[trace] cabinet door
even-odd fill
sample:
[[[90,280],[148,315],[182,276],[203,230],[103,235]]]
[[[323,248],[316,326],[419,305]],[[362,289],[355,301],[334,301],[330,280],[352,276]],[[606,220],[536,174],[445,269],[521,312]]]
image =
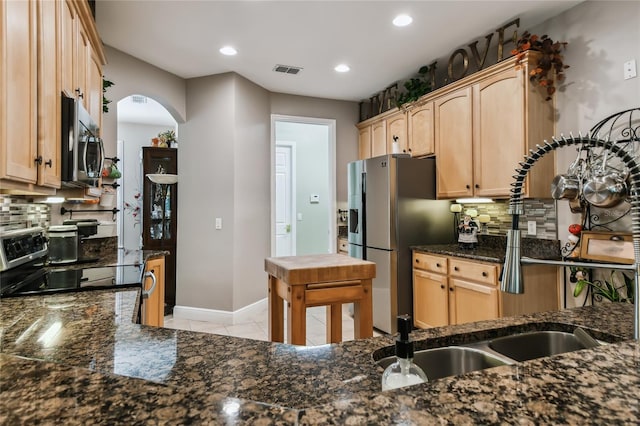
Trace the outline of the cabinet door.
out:
[[[438,198],[452,198],[469,196],[473,195],[473,173],[472,166],[473,144],[471,87],[467,87],[434,100],[436,156],[438,160],[437,175],[437,190]]]
[[[177,150],[172,148],[163,148],[143,147],[143,215],[142,219],[143,227],[143,248],[148,249],[160,249],[175,246],[176,239],[177,203],[177,185],[161,185],[153,183],[145,176],[149,174],[177,174]]]
[[[386,131],[385,120],[382,120],[371,125],[371,131],[372,145],[371,152],[371,156],[375,157],[387,154],[386,139]]]
[[[35,161],[37,157],[37,20],[36,12],[37,4],[32,1],[2,1],[0,5],[0,54],[2,58],[0,62],[0,98],[2,105],[0,116],[0,177],[22,182],[37,183],[37,167]]]
[[[435,274],[413,269],[413,293],[414,323],[417,327],[424,328],[440,326],[444,326],[449,324],[449,316],[447,286],[447,278],[445,275]]]
[[[78,99],[81,102],[85,109],[89,109],[88,100],[88,95],[87,91],[88,85],[87,81],[88,75],[90,52],[91,51],[90,42],[83,25],[79,20],[76,20],[77,30],[77,47],[75,63],[76,73],[76,87]]]
[[[474,187],[475,195],[488,197],[509,196],[515,170],[525,154],[525,104],[523,71],[510,68],[473,85],[474,115]],[[498,155],[500,159],[499,166],[496,161]]]
[[[60,31],[60,22],[59,15],[61,10],[56,2],[45,0],[39,0],[38,5],[39,16],[38,37],[38,152],[42,159],[38,167],[38,185],[59,188],[61,182],[60,113],[60,90],[58,84],[59,69],[58,68],[59,48],[57,35]]]
[[[67,97],[76,97],[76,70],[74,66],[74,62],[76,54],[76,24],[77,20],[74,6],[70,0],[62,0],[59,4],[61,20],[60,37],[60,44],[61,48],[60,55],[60,75],[61,89]]]
[[[359,140],[358,144],[359,152],[359,159],[361,160],[371,158],[371,126],[365,126],[359,130]]]
[[[90,48],[90,55],[88,65],[86,96],[87,96],[88,112],[97,124],[99,128],[102,128],[102,67],[94,49]]]
[[[483,320],[494,319],[499,317],[499,296],[497,288],[454,278],[449,278],[449,296],[455,306],[455,310],[450,318],[452,324],[459,324]]]
[[[417,157],[431,155],[435,153],[434,131],[434,115],[433,102],[429,102],[412,109],[408,113],[408,142],[409,146],[408,150],[412,156]]]
[[[406,116],[404,112],[399,112],[386,119],[387,126],[386,130],[387,142],[387,153],[408,153],[407,132]],[[397,145],[394,150],[394,144],[398,144]]]
[[[150,291],[152,292],[143,299],[141,318],[142,324],[152,326],[163,327],[164,313],[164,292],[165,262],[163,257],[161,258],[151,259],[146,262],[145,272],[154,274],[155,280],[155,286],[152,291],[153,278],[145,276],[143,284],[143,295]]]

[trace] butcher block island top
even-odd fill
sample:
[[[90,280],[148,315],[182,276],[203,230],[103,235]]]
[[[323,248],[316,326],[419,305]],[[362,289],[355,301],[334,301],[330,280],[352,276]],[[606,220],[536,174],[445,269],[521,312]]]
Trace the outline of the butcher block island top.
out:
[[[370,279],[375,277],[375,263],[340,254],[318,254],[314,255],[274,257],[265,259],[265,271],[269,274],[283,280],[292,285],[356,279]]]
[[[125,289],[7,299],[0,300],[0,424],[15,425],[48,424],[82,425],[213,424],[305,425],[310,424],[403,424],[420,425],[445,424],[640,424],[640,345],[631,339],[633,332],[633,306],[624,302],[415,331],[416,350],[481,340],[515,332],[551,329],[570,332],[578,325],[608,345],[432,381],[411,387],[382,392],[380,381],[383,370],[374,361],[393,352],[394,336],[384,336],[313,347],[305,347],[195,332],[143,326],[133,323],[140,291]],[[61,324],[58,333],[48,332],[55,323]]]

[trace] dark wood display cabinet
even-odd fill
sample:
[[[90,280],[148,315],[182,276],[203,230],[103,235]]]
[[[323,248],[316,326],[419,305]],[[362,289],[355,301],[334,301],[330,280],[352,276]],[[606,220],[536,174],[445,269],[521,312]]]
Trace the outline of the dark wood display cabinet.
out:
[[[177,184],[177,149],[169,148],[143,147],[143,197],[142,234],[144,250],[165,250],[169,252],[165,259],[165,315],[172,314],[176,299],[176,270],[177,204],[178,189]]]

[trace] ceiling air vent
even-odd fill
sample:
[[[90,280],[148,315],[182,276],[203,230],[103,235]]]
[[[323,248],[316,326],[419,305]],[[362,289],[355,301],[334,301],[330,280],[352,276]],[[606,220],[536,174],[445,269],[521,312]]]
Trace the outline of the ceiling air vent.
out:
[[[294,75],[299,73],[303,68],[301,67],[290,66],[284,65],[276,65],[273,69],[273,71],[288,74],[292,74]]]
[[[132,103],[142,104],[146,104],[147,102],[147,98],[146,96],[138,95],[132,95],[131,98]]]

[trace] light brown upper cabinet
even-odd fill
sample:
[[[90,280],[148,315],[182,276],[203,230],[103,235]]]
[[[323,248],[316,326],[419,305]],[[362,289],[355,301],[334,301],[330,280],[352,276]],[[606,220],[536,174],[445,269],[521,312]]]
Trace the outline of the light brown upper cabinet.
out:
[[[1,24],[0,54],[6,60],[0,61],[0,99],[4,106],[0,115],[0,186],[15,193],[32,193],[51,194],[61,186],[60,118],[61,102],[61,93],[80,99],[100,124],[102,113],[102,79],[101,68],[105,61],[104,53],[88,4],[85,0],[35,0],[2,2],[0,6],[0,18]]]
[[[371,157],[371,126],[365,126],[359,129],[359,142],[358,146],[359,156],[358,158],[361,160],[366,159]]]
[[[471,87],[465,87],[436,99],[434,103],[435,117],[435,126],[437,189],[438,198],[444,198],[467,197],[473,195],[473,172],[472,167],[473,139]]]
[[[432,155],[435,153],[434,128],[434,113],[433,102],[426,102],[408,110],[407,114],[408,124],[408,138],[409,146],[408,151],[412,156],[417,157]]]
[[[406,140],[397,139],[401,144],[400,152],[406,152],[417,158],[436,154],[438,198],[444,199],[475,196],[499,198],[508,198],[516,169],[529,151],[554,135],[554,100],[546,101],[546,95],[538,86],[532,86],[527,77],[530,69],[536,66],[538,52],[528,52],[520,67],[516,67],[516,58],[512,57],[425,95],[411,105],[406,106],[404,115],[398,111],[389,111],[366,121],[372,128],[372,156],[385,154],[381,149],[376,149],[376,136],[373,132],[373,126],[387,120],[387,125],[378,129],[378,141],[385,139],[384,128],[387,134],[388,152],[392,152],[393,135],[398,136],[405,130]],[[554,151],[544,156],[527,175],[523,190],[524,197],[532,198],[548,198],[550,181],[554,173]]]
[[[515,171],[530,149],[550,138],[554,133],[553,102],[545,100],[545,95],[536,87],[532,87],[527,78],[529,68],[536,62],[530,54],[521,68],[515,69],[515,57],[502,62],[479,74],[477,81],[452,93],[447,94],[435,100],[436,146],[439,198],[452,198],[470,196],[505,198],[509,197]],[[549,198],[550,178],[554,173],[553,154],[547,154],[529,173],[523,189],[526,197]]]
[[[38,155],[37,140],[37,55],[38,51],[37,36],[37,3],[32,1],[3,1],[0,5],[1,36],[0,41],[0,54],[3,59],[0,63],[0,99],[3,106],[0,115],[0,131],[2,136],[0,142],[0,178],[28,184],[35,184],[37,180],[37,159]]]
[[[406,112],[401,110],[386,118],[386,153],[408,153],[409,148],[407,138],[407,131]]]
[[[382,119],[373,123],[371,126],[372,143],[371,144],[371,157],[375,157],[387,154],[386,129],[386,120]]]

